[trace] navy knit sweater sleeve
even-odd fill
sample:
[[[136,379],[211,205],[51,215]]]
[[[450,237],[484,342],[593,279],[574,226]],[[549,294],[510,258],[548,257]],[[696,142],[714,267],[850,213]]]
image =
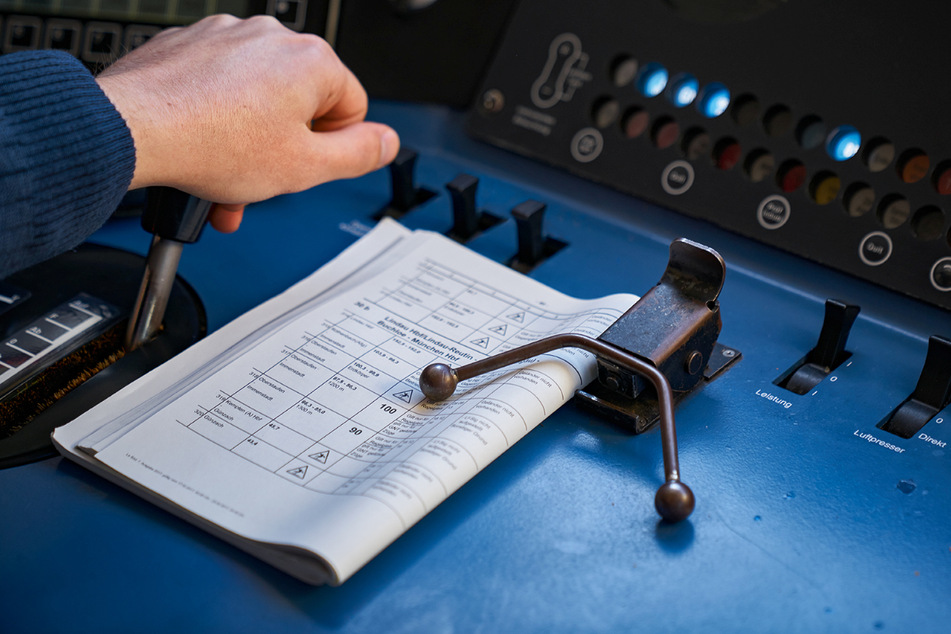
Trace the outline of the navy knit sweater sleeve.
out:
[[[130,131],[118,112],[83,65],[69,54],[53,51],[38,51],[0,55],[0,278],[74,247],[103,224],[118,204],[130,184],[135,164],[135,150]]]

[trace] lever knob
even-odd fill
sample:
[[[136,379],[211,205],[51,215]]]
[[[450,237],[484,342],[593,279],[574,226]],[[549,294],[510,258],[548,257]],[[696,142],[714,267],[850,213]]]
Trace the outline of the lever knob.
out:
[[[194,243],[199,239],[212,205],[210,202],[193,196],[185,192],[170,187],[156,186],[148,188],[146,205],[141,220],[142,227],[147,231],[163,239],[168,239],[183,243]]]

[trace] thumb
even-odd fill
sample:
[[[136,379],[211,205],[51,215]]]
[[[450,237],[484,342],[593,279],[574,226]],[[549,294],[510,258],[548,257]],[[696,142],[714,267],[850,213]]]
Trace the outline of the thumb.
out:
[[[318,165],[319,182],[358,177],[387,165],[395,158],[400,146],[400,142],[397,132],[385,125],[372,122],[359,122],[337,130],[312,133],[311,149],[314,154],[314,160],[309,165],[310,169]]]

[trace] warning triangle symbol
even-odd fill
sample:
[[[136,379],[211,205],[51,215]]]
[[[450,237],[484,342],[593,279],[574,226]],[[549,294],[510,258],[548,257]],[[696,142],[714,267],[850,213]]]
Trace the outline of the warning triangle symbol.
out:
[[[322,464],[326,464],[329,456],[329,451],[325,450],[317,453],[311,454],[308,457]]]
[[[287,473],[291,475],[300,479],[304,478],[307,471],[307,465],[303,465],[298,467],[287,470]]]
[[[508,315],[507,318],[520,323],[523,323],[525,319],[525,314],[523,311]]]
[[[410,404],[413,394],[413,389],[409,389],[391,394],[397,399]]]
[[[507,324],[502,324],[488,329],[489,331],[501,336],[505,336],[507,331]]]
[[[482,338],[476,339],[471,341],[472,344],[483,348],[488,348],[489,338],[487,337]]]

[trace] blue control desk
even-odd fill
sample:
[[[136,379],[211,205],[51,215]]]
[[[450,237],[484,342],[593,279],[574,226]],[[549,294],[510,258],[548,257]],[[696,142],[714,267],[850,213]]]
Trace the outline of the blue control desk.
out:
[[[915,389],[931,334],[951,335],[951,314],[466,138],[463,114],[429,106],[376,103],[370,116],[396,126],[405,144],[419,152],[416,181],[437,195],[401,219],[409,227],[445,231],[453,224],[445,184],[462,172],[479,177],[478,206],[507,219],[470,242],[472,249],[504,262],[517,250],[510,208],[530,198],[548,204],[544,232],[569,244],[530,275],[570,295],[589,297],[624,291],[642,294],[658,281],[667,261],[669,242],[681,235],[716,248],[727,262],[721,342],[742,351],[742,361],[677,407],[681,473],[698,498],[690,520],[673,526],[659,522],[651,500],[663,474],[658,429],[635,436],[568,403],[340,587],[307,587],[59,457],[0,472],[0,630],[7,632],[84,631],[424,632],[839,631],[946,631],[951,620],[951,451],[951,411],[943,410],[915,438],[903,439],[875,427]],[[384,171],[254,205],[237,235],[225,236],[209,231],[184,253],[180,271],[204,300],[213,330],[315,270],[356,238],[390,198],[388,174]],[[852,357],[807,396],[788,392],[772,383],[816,344],[827,297],[862,306],[848,344]],[[136,220],[118,220],[96,233],[94,241],[144,253],[149,241]]]

